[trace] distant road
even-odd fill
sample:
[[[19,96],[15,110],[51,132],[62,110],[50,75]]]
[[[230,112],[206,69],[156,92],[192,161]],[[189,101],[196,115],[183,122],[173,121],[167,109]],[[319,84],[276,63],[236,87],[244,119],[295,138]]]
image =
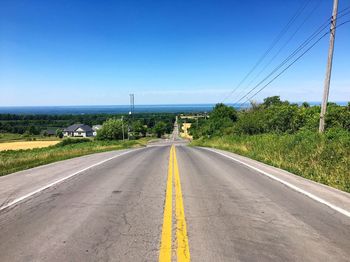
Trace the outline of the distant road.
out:
[[[346,212],[350,210],[350,198],[349,194],[314,183],[260,163],[229,153],[185,146],[184,141],[178,140],[175,135],[174,139],[158,142],[147,148],[104,153],[68,160],[21,172],[0,178],[0,203],[3,207],[0,213],[0,261],[159,261],[167,261],[181,257],[180,261],[273,261],[350,261],[350,218]],[[175,149],[170,150],[175,143]]]

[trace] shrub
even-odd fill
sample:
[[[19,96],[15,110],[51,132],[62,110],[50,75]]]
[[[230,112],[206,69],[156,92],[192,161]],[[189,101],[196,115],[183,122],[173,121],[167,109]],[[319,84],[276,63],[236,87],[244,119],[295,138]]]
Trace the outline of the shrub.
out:
[[[63,139],[60,143],[59,142],[56,146],[60,147],[69,145],[74,144],[82,143],[91,142],[91,140],[87,138],[79,138],[75,139],[71,138],[67,138]]]
[[[56,137],[60,137],[58,138],[62,139],[64,135],[63,136],[63,132],[62,129],[57,129],[56,132]]]
[[[167,132],[167,128],[166,124],[162,121],[159,121],[159,123],[158,121],[154,127],[154,131],[156,134],[158,138],[159,138]]]
[[[102,128],[97,132],[97,136],[96,139],[99,140],[119,140],[123,138],[123,123],[121,120],[112,118],[104,122]]]

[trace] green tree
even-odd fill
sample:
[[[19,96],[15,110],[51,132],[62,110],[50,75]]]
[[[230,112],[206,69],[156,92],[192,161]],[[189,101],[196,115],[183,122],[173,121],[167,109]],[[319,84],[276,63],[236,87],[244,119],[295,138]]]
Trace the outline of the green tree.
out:
[[[143,125],[141,121],[139,120],[137,120],[132,123],[132,129],[136,137],[137,136],[142,136],[142,137],[146,136],[147,128],[147,126]]]
[[[226,105],[222,103],[217,103],[219,104],[216,104],[213,110],[209,115],[210,119],[225,119],[225,118],[229,119],[234,122],[237,120],[237,113],[235,109],[233,107],[229,106]]]
[[[123,135],[122,125],[122,121],[121,120],[112,118],[113,119],[108,119],[107,121],[103,123],[102,128],[97,132],[97,136],[96,139],[101,140],[117,140],[122,139]]]
[[[154,132],[157,136],[159,138],[166,133],[167,129],[167,125],[163,121],[159,121],[155,124],[154,128]]]
[[[307,108],[311,107],[310,106],[310,104],[306,102],[303,102],[302,105],[302,107]]]
[[[33,135],[37,135],[41,132],[34,126],[33,125],[29,126],[27,130],[28,134]]]
[[[57,129],[56,132],[56,137],[59,137],[61,140],[63,137],[63,133],[62,129]]]
[[[233,126],[233,123],[237,121],[237,113],[235,109],[222,103],[220,103],[215,106],[213,110],[209,115],[209,120],[204,123],[208,126],[204,128],[206,135],[212,136],[210,135],[217,134],[222,134],[223,130],[224,130]]]
[[[263,106],[266,108],[273,106],[279,106],[283,104],[290,104],[287,101],[283,102],[282,100],[281,102],[280,96],[270,96],[272,97],[268,97],[264,99]]]

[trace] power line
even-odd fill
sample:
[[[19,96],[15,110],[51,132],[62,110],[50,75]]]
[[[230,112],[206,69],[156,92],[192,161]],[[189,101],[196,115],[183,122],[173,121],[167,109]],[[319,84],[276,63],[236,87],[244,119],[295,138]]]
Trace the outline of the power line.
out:
[[[250,100],[264,89],[280,76],[294,64],[300,59],[308,52],[319,42],[327,35],[331,32],[328,32],[323,35],[306,50],[300,55],[290,64],[285,68],[277,75],[261,88],[255,93],[242,103],[238,106],[240,107]],[[339,25],[335,27],[337,28],[340,27],[348,23],[350,23],[350,20],[348,20],[341,23]]]
[[[262,74],[275,59],[283,50],[291,41],[303,26],[311,17],[313,14],[319,7],[321,3],[321,1],[318,1],[312,10],[310,11],[302,22],[296,29],[293,33],[288,39],[279,49],[275,54],[268,62],[256,75],[252,80],[248,83],[247,88]]]
[[[294,64],[301,58],[309,51],[320,41],[327,35],[330,33],[327,33],[329,32],[325,33],[319,38],[318,38],[316,42],[315,42],[307,49],[300,55],[291,63],[278,74],[273,78],[266,84],[250,97],[244,102],[239,105],[239,107],[240,107],[256,95],[264,89],[281,75]]]
[[[301,51],[323,31],[327,28],[331,19],[330,17],[326,22],[325,22],[310,36],[296,49],[282,62],[271,72],[257,84],[249,91],[233,104],[237,104],[245,98],[262,84],[277,71],[282,67],[296,55]],[[339,18],[343,17],[349,13],[350,13],[350,11],[346,13],[340,16],[339,16],[337,20],[339,20]],[[349,8],[343,9],[343,11],[342,12],[350,8],[349,6]]]
[[[270,46],[258,60],[252,68],[239,83],[234,90],[233,90],[224,98],[222,102],[226,101],[226,99],[230,97],[246,80],[255,70],[261,63],[270,52],[276,45],[284,35],[289,29],[290,27],[301,13],[303,12],[306,7],[311,1],[312,0],[309,0],[301,6],[291,18],[286,25],[280,32],[274,40]]]

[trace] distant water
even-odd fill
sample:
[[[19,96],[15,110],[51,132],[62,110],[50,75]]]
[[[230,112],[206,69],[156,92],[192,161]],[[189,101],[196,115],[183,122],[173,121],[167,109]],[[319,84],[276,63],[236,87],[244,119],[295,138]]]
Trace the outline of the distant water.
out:
[[[101,114],[105,113],[114,114],[127,114],[130,110],[130,105],[97,105],[95,106],[22,106],[0,107],[0,113],[3,114],[7,113],[14,114]],[[211,111],[216,104],[176,104],[172,105],[135,105],[135,113],[184,113],[207,112]],[[309,102],[310,105],[319,105],[319,102]],[[337,102],[337,104],[342,105],[347,105],[347,102]],[[243,108],[249,106],[249,104],[241,107]],[[228,104],[234,107],[236,106],[232,104]]]
[[[108,105],[102,106],[96,105],[98,106],[22,106],[4,107],[0,107],[0,113],[2,114],[6,113],[15,114],[101,114],[105,113],[114,114],[127,114],[130,110],[130,105]],[[135,113],[182,113],[204,112],[211,111],[215,104],[187,104],[185,105],[135,105]]]

